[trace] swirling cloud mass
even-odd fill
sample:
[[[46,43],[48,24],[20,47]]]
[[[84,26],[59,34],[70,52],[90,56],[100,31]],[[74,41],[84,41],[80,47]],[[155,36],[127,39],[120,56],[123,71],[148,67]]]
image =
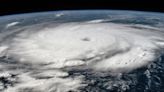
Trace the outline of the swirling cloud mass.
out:
[[[1,64],[0,69],[3,69],[5,71],[0,76],[7,78],[6,80],[14,82],[21,82],[12,87],[5,89],[6,92],[24,92],[25,89],[31,92],[66,92],[71,90],[74,91],[78,91],[79,88],[87,86],[87,83],[83,83],[84,75],[77,76],[73,78],[69,76],[68,70],[79,69],[83,69],[90,70],[96,72],[105,72],[122,73],[126,73],[136,69],[141,68],[148,65],[155,60],[160,52],[164,45],[164,34],[160,31],[156,30],[142,29],[138,29],[133,27],[134,25],[119,24],[109,23],[102,23],[98,22],[81,22],[63,23],[53,26],[39,29],[31,27],[31,28],[23,30],[16,30],[12,32],[1,32],[0,55],[1,57],[8,60],[8,64]],[[14,69],[9,69],[12,67]]]

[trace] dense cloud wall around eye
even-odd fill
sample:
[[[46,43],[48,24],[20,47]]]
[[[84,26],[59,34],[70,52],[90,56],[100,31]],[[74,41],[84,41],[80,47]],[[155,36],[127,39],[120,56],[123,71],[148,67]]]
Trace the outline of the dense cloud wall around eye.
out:
[[[47,64],[47,67],[51,67],[60,69],[61,68],[75,66],[81,66],[100,71],[116,71],[121,72],[130,71],[137,68],[144,66],[148,64],[155,59],[156,55],[157,55],[156,51],[161,49],[163,45],[163,34],[157,31],[153,31],[133,28],[129,26],[120,24],[104,23],[89,23],[83,22],[85,23],[66,23],[59,25],[55,27],[39,29],[39,30],[34,29],[30,29],[21,31],[14,33],[9,34],[5,40],[1,42],[1,56],[6,56],[14,59],[21,63],[34,64]]]

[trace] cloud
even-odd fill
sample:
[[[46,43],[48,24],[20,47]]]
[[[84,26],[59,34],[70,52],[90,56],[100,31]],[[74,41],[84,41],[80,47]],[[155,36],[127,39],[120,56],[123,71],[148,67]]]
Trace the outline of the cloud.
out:
[[[83,23],[67,23],[61,24],[57,26],[49,28],[39,28],[39,30],[36,28],[26,29],[22,31],[6,33],[7,32],[1,33],[8,35],[1,37],[0,51],[0,56],[8,58],[15,60],[17,64],[26,68],[20,68],[17,74],[19,79],[20,84],[18,84],[14,87],[7,89],[7,92],[12,91],[12,92],[20,90],[44,91],[42,92],[54,90],[57,92],[60,91],[78,90],[78,88],[82,86],[82,78],[71,78],[67,72],[61,69],[75,67],[82,67],[92,69],[95,71],[101,71],[124,72],[128,72],[133,70],[147,65],[156,59],[156,51],[161,49],[163,46],[164,37],[162,32],[142,29],[138,29],[125,25],[120,24],[104,23]],[[5,63],[6,66],[1,68],[8,71],[11,71],[8,66],[14,64],[10,63]],[[49,69],[55,69],[52,71]]]

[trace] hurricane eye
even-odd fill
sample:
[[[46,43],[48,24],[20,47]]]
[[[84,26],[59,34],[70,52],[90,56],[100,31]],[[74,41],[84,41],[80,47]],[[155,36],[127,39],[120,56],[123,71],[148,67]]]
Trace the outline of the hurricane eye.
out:
[[[91,41],[91,39],[87,37],[85,37],[80,40],[84,41]]]

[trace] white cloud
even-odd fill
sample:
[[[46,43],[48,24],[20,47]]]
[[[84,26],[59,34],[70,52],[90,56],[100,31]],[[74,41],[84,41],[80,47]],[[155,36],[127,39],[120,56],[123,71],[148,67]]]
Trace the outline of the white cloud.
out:
[[[12,27],[10,26],[14,26],[20,23],[21,22],[13,22],[8,24],[7,23],[6,28]]]
[[[33,70],[28,70],[24,69],[24,71],[19,71],[18,76],[20,83],[11,88],[6,89],[6,92],[17,92],[21,90],[28,90],[45,92],[49,92],[53,90],[57,92],[65,92],[71,90],[78,90],[79,87],[86,86],[81,83],[84,79],[76,77],[75,78],[67,77],[70,75],[65,71],[60,69],[62,68],[75,66],[77,67],[79,66],[92,69],[95,71],[102,71],[125,72],[130,71],[144,66],[148,64],[156,58],[156,50],[160,50],[163,46],[164,36],[160,31],[151,31],[143,29],[138,29],[132,28],[126,25],[107,23],[88,23],[68,23],[62,24],[53,28],[43,29],[38,30],[30,29],[24,31],[20,31],[16,33],[11,33],[12,36],[7,38],[2,37],[2,43],[0,45],[1,56],[5,55],[17,61],[21,64],[32,64],[33,66],[38,65],[44,65],[39,67],[33,67],[31,66]],[[36,79],[41,76],[44,79]],[[56,69],[54,70],[45,70],[47,69]],[[9,35],[10,34],[4,33],[5,34]],[[37,71],[35,75],[35,71]],[[61,78],[66,77],[68,78]]]

